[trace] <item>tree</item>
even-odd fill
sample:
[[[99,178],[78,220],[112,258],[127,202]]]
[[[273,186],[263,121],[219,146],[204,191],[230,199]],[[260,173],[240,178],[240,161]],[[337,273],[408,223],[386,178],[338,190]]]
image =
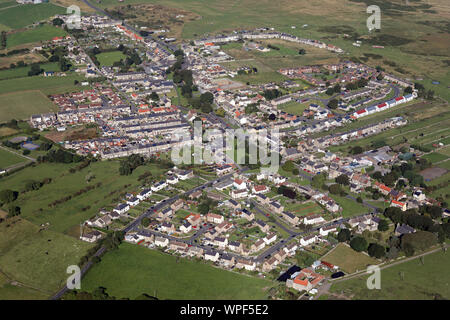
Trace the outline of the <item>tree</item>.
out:
[[[337,237],[338,241],[341,242],[345,242],[351,239],[351,233],[349,229],[341,229],[338,234]]]
[[[20,207],[12,205],[8,208],[8,217],[11,217],[15,216],[20,215],[21,211]]]
[[[18,195],[18,193],[17,191],[13,191],[9,189],[5,189],[5,190],[0,191],[0,203],[4,204],[6,203],[10,203],[17,199]]]
[[[362,147],[360,146],[356,146],[351,149],[351,153],[355,155],[360,154],[364,151]]]
[[[64,24],[64,20],[63,20],[60,18],[56,18],[52,20],[53,25],[56,26],[60,26]]]
[[[40,69],[40,65],[36,63],[37,64],[32,64],[31,67],[30,71],[28,71],[28,76],[33,76],[38,75],[44,72],[44,71],[41,67]]]
[[[427,249],[433,245],[437,244],[437,236],[433,233],[426,231],[416,231],[418,232],[403,235],[401,239],[401,247],[403,251],[407,254],[412,252],[412,254],[417,251],[421,251]]]
[[[349,185],[350,183],[349,178],[346,174],[342,174],[338,176],[335,180],[335,182],[341,185]]]
[[[328,189],[329,189],[330,193],[337,195],[339,194],[343,191],[340,185],[338,184],[334,184],[330,185]]]
[[[382,246],[376,243],[371,243],[368,248],[368,254],[372,257],[379,259],[384,257],[386,253],[385,247]]]
[[[325,93],[330,96],[333,95],[334,91],[334,89],[330,87],[330,88],[327,89]]]
[[[212,93],[210,92],[206,92],[202,94],[201,93],[200,100],[201,102],[206,103],[212,104],[214,101],[214,97]]]
[[[336,99],[331,99],[328,103],[327,107],[328,106],[331,109],[336,109],[338,105],[338,100]]]
[[[150,95],[150,99],[154,101],[159,101],[159,97],[157,93],[156,92],[152,92]]]
[[[358,252],[361,252],[367,250],[368,245],[366,240],[362,237],[358,236],[356,237],[354,237],[350,242],[350,247],[354,250]]]
[[[299,54],[302,55],[306,54],[306,50],[302,48],[303,49],[299,49]]]
[[[285,162],[285,163],[282,167],[282,169],[288,172],[292,172],[295,167],[294,163],[292,162],[294,161],[289,160]]]
[[[383,232],[388,230],[389,229],[389,225],[388,221],[384,220],[386,219],[381,219],[378,225],[378,230]]]
[[[317,189],[322,187],[322,186],[325,182],[327,178],[327,177],[326,173],[319,173],[321,174],[316,174],[312,179],[311,185],[315,188]]]

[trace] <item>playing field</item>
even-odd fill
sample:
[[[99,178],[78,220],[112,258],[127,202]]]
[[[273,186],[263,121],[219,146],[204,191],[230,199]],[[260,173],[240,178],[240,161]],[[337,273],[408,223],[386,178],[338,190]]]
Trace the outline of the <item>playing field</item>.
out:
[[[324,256],[321,259],[337,266],[342,270],[347,273],[353,273],[357,271],[361,271],[366,269],[368,265],[376,265],[381,263],[375,259],[370,257],[366,254],[359,252],[354,251],[353,249],[343,243],[339,243],[334,249]]]
[[[33,43],[50,40],[54,37],[59,37],[67,35],[67,32],[63,31],[65,30],[48,24],[43,25],[20,32],[16,32],[7,36],[7,48],[9,49],[16,46],[24,44]]]
[[[57,110],[56,106],[44,95],[39,90],[31,90],[29,91],[25,91],[0,95],[0,122],[5,122],[14,119],[28,119],[31,115],[49,112],[53,110]]]
[[[114,62],[119,62],[122,58],[124,61],[126,57],[122,52],[118,51],[110,51],[112,52],[107,52],[101,53],[97,55],[96,56],[102,67],[103,66],[112,66]]]
[[[28,161],[28,160],[13,153],[5,150],[4,149],[0,149],[0,168],[4,169],[16,164],[22,163],[23,162]]]
[[[83,279],[81,283],[81,290],[90,291],[98,287],[105,287],[108,293],[118,298],[125,297],[134,298],[143,293],[155,296],[159,299],[194,299],[205,300],[222,299],[226,300],[245,299],[265,299],[267,295],[265,291],[274,285],[271,281],[239,274],[212,267],[204,263],[180,258],[178,262],[176,257],[140,246],[124,243],[119,249],[111,252],[104,256],[99,264],[94,266]]]
[[[425,256],[422,263],[419,258],[403,263],[381,270],[381,290],[368,290],[366,283],[368,275],[363,275],[356,278],[338,282],[332,285],[330,291],[336,293],[342,292],[347,296],[351,297],[356,300],[365,299],[371,300],[376,299],[410,300],[414,299],[421,300],[440,298],[450,299],[450,274],[448,270],[450,266],[450,254],[441,251]]]
[[[0,11],[0,20],[1,24],[13,29],[17,29],[22,28],[29,25],[46,19],[57,14],[63,14],[67,12],[65,8],[48,3],[43,3],[41,4],[30,4],[11,7]]]

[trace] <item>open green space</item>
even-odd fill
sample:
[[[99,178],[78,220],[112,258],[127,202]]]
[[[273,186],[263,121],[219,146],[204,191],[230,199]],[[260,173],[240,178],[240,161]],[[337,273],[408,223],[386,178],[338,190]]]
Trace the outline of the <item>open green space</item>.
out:
[[[44,113],[57,110],[57,107],[41,92],[37,90],[32,90],[28,91],[17,92],[6,94],[0,94],[0,122],[5,122],[14,119],[25,119],[34,114]]]
[[[76,75],[69,75],[64,77],[48,77],[36,76],[12,79],[4,80],[0,80],[0,95],[6,93],[23,91],[32,90],[39,90],[46,95],[70,92],[80,90],[80,86],[75,85],[74,80],[81,81],[86,78]]]
[[[66,36],[67,32],[63,29],[47,24],[41,25],[34,28],[28,29],[24,31],[18,32],[8,35],[7,40],[7,48],[9,49],[16,46],[24,44],[40,42],[51,40],[52,38],[57,37]]]
[[[363,300],[367,299],[372,300],[378,299],[389,300],[433,300],[437,298],[450,299],[450,275],[448,271],[450,264],[450,254],[447,252],[440,251],[423,257],[423,265],[419,258],[418,258],[381,270],[381,290],[368,290],[366,283],[369,275],[364,274],[355,278],[338,282],[332,285],[330,291],[334,293],[342,293],[356,300]]]
[[[105,287],[108,293],[118,298],[123,297],[134,298],[143,293],[155,296],[159,299],[222,299],[226,300],[243,299],[263,299],[267,297],[266,290],[272,286],[272,281],[247,276],[227,271],[193,260],[181,259],[177,262],[176,257],[140,246],[123,243],[118,250],[110,252],[102,258],[101,262],[92,268],[83,280],[82,290],[90,291],[100,286]]]
[[[28,71],[32,70],[30,65],[28,66],[15,68],[11,69],[1,70],[0,73],[0,80],[2,80],[16,78],[28,77]],[[40,67],[46,71],[60,71],[59,64],[55,62],[53,63],[46,63],[40,64]]]
[[[439,162],[447,159],[449,157],[446,155],[442,154],[438,152],[434,152],[427,154],[421,157],[433,162],[431,163],[434,163]]]
[[[48,3],[44,3],[40,4],[29,4],[11,7],[0,11],[0,20],[2,24],[13,29],[18,29],[49,18],[57,14],[65,14],[66,10],[65,8]]]
[[[122,58],[123,60],[127,57],[120,51],[113,51],[109,52],[104,52],[97,55],[96,54],[97,59],[100,63],[101,66],[112,66],[114,62],[119,62]]]
[[[347,273],[353,273],[357,271],[365,270],[367,266],[372,265],[376,265],[380,263],[376,259],[372,258],[365,253],[357,252],[348,246],[340,242],[334,249],[324,256],[321,259],[337,266],[342,270]]]
[[[10,152],[3,149],[0,149],[0,168],[4,169],[13,165],[28,161],[28,160],[20,156]]]

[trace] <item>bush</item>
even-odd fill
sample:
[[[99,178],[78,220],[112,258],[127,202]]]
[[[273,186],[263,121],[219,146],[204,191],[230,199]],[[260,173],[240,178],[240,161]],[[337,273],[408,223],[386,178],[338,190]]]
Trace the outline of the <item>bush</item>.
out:
[[[365,239],[365,238],[357,236],[350,241],[350,247],[354,250],[358,252],[361,252],[367,250],[368,245],[366,240]]]
[[[386,252],[385,247],[382,246],[376,243],[371,243],[368,248],[368,254],[372,257],[378,258],[379,259],[384,257]]]

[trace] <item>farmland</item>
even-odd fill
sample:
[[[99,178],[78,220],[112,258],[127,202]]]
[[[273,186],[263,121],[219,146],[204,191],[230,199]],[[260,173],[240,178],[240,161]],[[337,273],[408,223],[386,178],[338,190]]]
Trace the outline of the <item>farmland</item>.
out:
[[[440,251],[435,253],[425,256],[422,264],[419,258],[406,262],[381,270],[381,290],[368,290],[366,283],[368,275],[362,275],[359,277],[338,282],[333,284],[330,291],[334,293],[342,293],[353,299],[370,299],[407,300],[411,299],[426,300],[440,298],[450,299],[450,276],[448,272],[448,267],[450,263],[450,254]],[[400,275],[403,274],[403,279]]]
[[[70,92],[79,90],[79,86],[74,85],[75,80],[82,81],[83,77],[75,75],[70,75],[65,77],[47,77],[37,76],[13,79],[3,80],[0,81],[0,95],[6,93],[23,91],[32,89],[33,90],[40,90],[44,95]]]
[[[12,29],[17,29],[22,28],[29,25],[49,18],[57,14],[63,14],[67,12],[65,8],[48,3],[43,3],[35,5],[30,4],[11,7],[0,10],[0,18],[1,24],[8,27]]]
[[[28,160],[24,158],[10,152],[3,149],[0,149],[0,168],[3,169],[7,168],[13,165],[21,163]]]
[[[40,26],[22,31],[16,32],[8,35],[7,40],[7,48],[9,49],[20,45],[32,43],[36,43],[50,40],[54,37],[66,36],[67,34],[62,28],[58,28],[47,24]]]
[[[107,254],[100,263],[93,267],[82,281],[82,290],[91,291],[100,286],[107,288],[109,294],[118,298],[125,297],[134,298],[143,293],[155,296],[159,299],[222,299],[226,300],[241,299],[265,299],[267,289],[273,285],[271,281],[242,275],[212,267],[204,263],[180,258],[178,262],[176,257],[165,254],[139,246],[124,243],[119,249]]]
[[[0,122],[5,122],[14,119],[24,119],[34,114],[45,113],[56,109],[56,108],[49,99],[38,90],[32,90],[28,91],[17,92],[6,94],[0,94]]]
[[[1,70],[0,73],[0,80],[4,80],[9,79],[27,77],[28,75],[28,71],[32,70],[31,69],[31,66],[27,66],[23,67],[19,67],[11,69]],[[40,64],[40,67],[46,71],[59,71],[59,67],[58,63],[52,62],[48,63],[46,63]]]

